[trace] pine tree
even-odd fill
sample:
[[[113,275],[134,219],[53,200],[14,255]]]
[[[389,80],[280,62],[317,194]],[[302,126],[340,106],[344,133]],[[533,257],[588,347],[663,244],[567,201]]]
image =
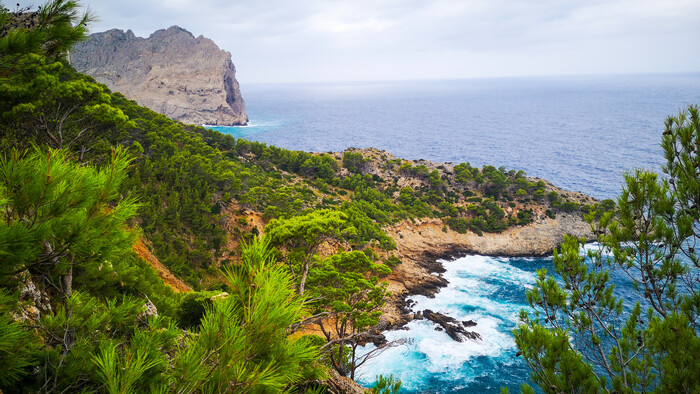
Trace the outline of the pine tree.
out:
[[[534,314],[521,311],[522,323],[515,332],[516,342],[532,372],[531,378],[545,392],[697,392],[700,388],[699,338],[700,292],[699,261],[695,247],[700,235],[700,161],[697,150],[700,145],[700,118],[698,108],[692,105],[687,111],[667,120],[662,142],[667,162],[663,169],[667,177],[661,178],[650,172],[638,171],[625,177],[626,186],[618,200],[619,210],[614,217],[612,211],[599,215],[595,211],[587,217],[599,237],[600,247],[581,256],[582,239],[567,238],[559,253],[555,252],[554,267],[561,281],[540,270],[535,288],[527,292],[528,303],[535,309]],[[628,296],[624,300],[611,281],[612,272],[623,273],[638,292],[637,301],[629,311],[623,303],[635,301]]]
[[[217,297],[207,309],[197,335],[187,339],[183,350],[174,361],[174,369],[168,373],[170,383],[167,391],[178,392],[202,391],[209,392],[249,392],[270,393],[288,390],[294,386],[323,376],[321,367],[316,363],[318,351],[305,337],[289,337],[287,328],[299,321],[306,312],[303,301],[294,291],[294,282],[283,266],[277,264],[267,242],[255,239],[249,243],[243,243],[240,265],[229,267],[223,271],[231,290],[227,296]]]
[[[37,148],[29,152],[12,151],[9,155],[0,157],[0,249],[2,256],[0,263],[0,277],[6,279],[27,270],[48,286],[59,291],[69,299],[72,293],[74,271],[93,272],[104,270],[111,273],[110,260],[129,250],[135,235],[126,225],[126,221],[136,213],[137,206],[131,198],[121,199],[118,191],[121,181],[125,178],[129,159],[122,149],[113,150],[110,164],[99,169],[92,166],[82,166],[70,160],[65,151],[51,149],[44,151]]]
[[[293,276],[299,283],[299,294],[304,295],[307,278],[311,267],[318,259],[316,252],[319,246],[328,239],[339,236],[339,229],[346,223],[347,215],[337,211],[322,210],[286,219],[277,219],[270,221],[264,230],[273,245],[286,246],[290,252],[287,258],[287,263]]]
[[[72,46],[85,38],[88,23],[92,21],[93,17],[89,12],[79,15],[79,2],[72,0],[49,0],[37,11],[33,11],[29,8],[21,9],[14,13],[10,13],[8,9],[0,4],[0,78],[10,78],[14,75],[20,75],[21,70],[27,66],[26,59],[38,60],[45,59],[51,62],[65,59]]]
[[[386,282],[380,282],[379,278],[391,274],[391,270],[387,265],[373,263],[361,250],[352,252],[341,252],[322,261],[318,267],[311,271],[309,278],[309,285],[317,299],[315,302],[317,317],[314,322],[319,326],[327,341],[324,346],[332,367],[342,375],[354,379],[356,370],[388,345],[380,341],[384,339],[378,332],[370,333],[369,329],[377,325],[382,314],[381,309],[385,302],[385,297],[389,295]],[[360,355],[359,346],[369,342],[376,342],[379,346],[373,351]]]
[[[4,289],[0,289],[0,388],[11,386],[22,379],[25,376],[30,374],[30,368],[38,364],[35,354],[39,346],[39,338],[35,335],[33,331],[29,330],[22,324],[14,319],[12,313],[17,308],[17,298]]]

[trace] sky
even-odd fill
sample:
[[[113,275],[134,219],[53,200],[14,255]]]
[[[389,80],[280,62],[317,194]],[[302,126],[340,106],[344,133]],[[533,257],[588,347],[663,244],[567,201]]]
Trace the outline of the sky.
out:
[[[219,47],[231,53],[240,83],[401,80],[539,76],[700,72],[700,0],[352,0],[81,0],[99,19],[91,24],[91,32],[101,32],[113,28],[130,29],[138,36],[146,37],[156,30],[176,25],[214,40]],[[43,1],[20,0],[20,5],[40,5]]]

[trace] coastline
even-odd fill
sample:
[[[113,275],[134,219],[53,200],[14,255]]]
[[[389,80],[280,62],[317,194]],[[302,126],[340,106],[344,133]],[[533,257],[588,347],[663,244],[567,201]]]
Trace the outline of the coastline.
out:
[[[427,219],[414,222],[404,221],[384,229],[397,241],[397,255],[402,261],[387,278],[391,295],[384,308],[383,315],[377,328],[381,330],[397,329],[416,318],[411,310],[407,298],[414,295],[424,295],[432,298],[442,288],[447,286],[448,282],[442,275],[445,270],[440,260],[452,260],[467,255],[476,254],[490,256],[517,257],[541,257],[551,255],[561,244],[566,234],[582,237],[589,241],[594,241],[595,237],[589,225],[579,214],[560,214],[554,219],[544,217],[526,226],[512,227],[500,233],[485,233],[481,236],[470,232],[462,234],[444,228],[441,219]]]

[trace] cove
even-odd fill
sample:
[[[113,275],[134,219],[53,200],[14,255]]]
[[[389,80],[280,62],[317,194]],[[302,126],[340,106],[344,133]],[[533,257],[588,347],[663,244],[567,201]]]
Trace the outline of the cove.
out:
[[[467,329],[479,333],[482,339],[456,342],[443,331],[439,331],[438,325],[428,320],[413,320],[401,329],[383,332],[389,341],[403,339],[407,343],[386,350],[377,357],[367,362],[359,371],[359,383],[369,387],[374,381],[376,375],[393,375],[402,380],[402,393],[460,393],[497,392],[502,386],[516,391],[520,384],[529,380],[529,371],[524,361],[516,355],[517,351],[512,331],[517,326],[520,309],[527,307],[525,291],[534,285],[538,269],[545,268],[552,272],[552,258],[514,258],[471,255],[451,261],[440,260],[446,270],[443,275],[450,283],[432,298],[421,296],[407,297],[413,302],[412,311],[417,312],[427,309],[447,315],[461,321],[472,320],[478,324]],[[373,347],[369,344],[365,349],[369,352]]]

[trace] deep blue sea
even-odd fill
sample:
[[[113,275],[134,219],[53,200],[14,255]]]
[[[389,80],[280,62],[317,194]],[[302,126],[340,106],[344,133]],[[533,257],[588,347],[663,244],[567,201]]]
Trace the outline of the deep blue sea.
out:
[[[373,147],[385,150],[405,159],[423,159],[458,163],[467,162],[477,166],[488,164],[526,171],[528,175],[544,178],[561,187],[586,193],[599,198],[612,198],[619,194],[623,172],[639,168],[659,169],[663,158],[659,145],[665,118],[690,104],[700,104],[700,74],[671,75],[477,79],[471,80],[442,81],[251,85],[241,86],[250,119],[249,126],[216,129],[230,134],[287,148],[311,151],[341,151],[349,147]]]
[[[598,198],[615,198],[621,190],[623,173],[640,167],[659,172],[664,158],[659,144],[665,118],[692,104],[700,104],[700,74],[668,75],[484,79],[445,81],[344,83],[265,85],[241,85],[250,120],[250,126],[214,128],[222,132],[287,148],[311,151],[341,151],[349,147],[373,147],[386,150],[401,158],[503,166],[548,180],[560,187],[583,192]],[[482,342],[456,343],[428,321],[410,322],[408,329],[385,333],[389,339],[406,338],[409,343],[387,351],[362,368],[360,382],[369,386],[377,374],[393,374],[403,380],[404,393],[470,393],[497,392],[502,385],[517,391],[520,383],[528,381],[528,371],[522,360],[514,356],[517,351],[511,332],[516,325],[519,311],[526,306],[524,291],[533,286],[537,268],[551,268],[551,259],[502,258],[468,256],[444,263],[450,284],[431,299],[416,295],[414,310],[432,309],[461,320],[475,320]]]

